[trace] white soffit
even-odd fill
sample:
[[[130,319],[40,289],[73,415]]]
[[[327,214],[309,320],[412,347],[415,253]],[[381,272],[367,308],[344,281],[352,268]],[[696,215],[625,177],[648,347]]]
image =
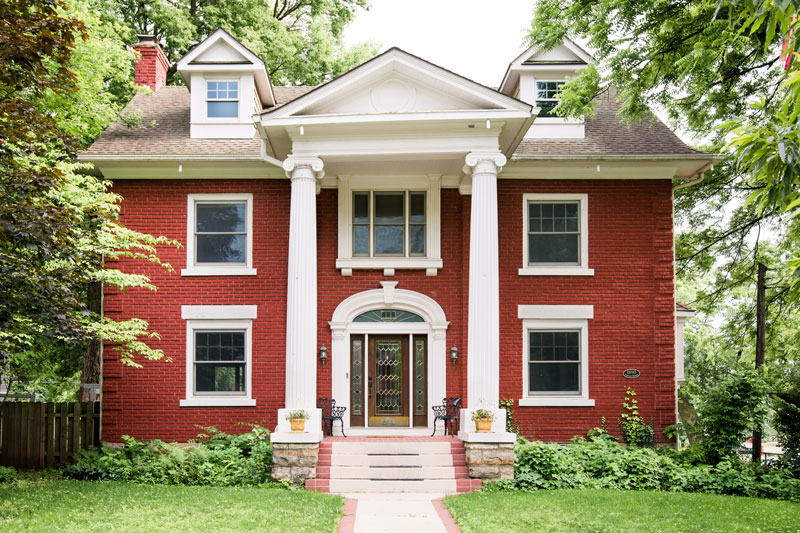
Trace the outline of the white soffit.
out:
[[[178,61],[177,70],[191,91],[191,76],[183,73],[200,72],[218,73],[231,72],[254,72],[256,86],[262,105],[267,106],[275,106],[275,98],[265,65],[263,61],[222,28],[218,28],[203,41],[193,48]]]

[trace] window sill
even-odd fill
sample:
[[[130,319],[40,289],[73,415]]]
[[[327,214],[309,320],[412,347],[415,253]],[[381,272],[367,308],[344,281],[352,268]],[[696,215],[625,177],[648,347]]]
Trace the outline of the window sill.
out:
[[[213,407],[217,406],[228,407],[233,407],[256,406],[256,400],[251,398],[239,397],[195,397],[192,398],[180,400],[180,407]]]
[[[441,269],[443,265],[442,259],[394,257],[374,258],[368,258],[340,258],[336,260],[336,268],[341,269]]]
[[[581,267],[523,267],[518,270],[518,274],[521,276],[594,276],[594,269],[592,269]]]
[[[257,269],[246,267],[195,267],[195,268],[181,269],[181,276],[253,276],[257,275]]]
[[[530,397],[528,398],[523,398],[519,400],[519,406],[523,407],[527,406],[554,407],[595,407],[595,399],[561,397],[544,397],[534,398]]]

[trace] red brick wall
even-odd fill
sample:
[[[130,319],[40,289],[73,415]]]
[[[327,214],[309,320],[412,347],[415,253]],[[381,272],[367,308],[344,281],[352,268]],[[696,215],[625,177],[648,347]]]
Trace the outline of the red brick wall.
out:
[[[154,92],[166,85],[166,75],[169,68],[169,63],[160,47],[158,45],[147,43],[138,43],[132,46],[138,54],[135,67],[134,81],[136,85],[150,87]]]
[[[500,308],[501,398],[521,399],[523,388],[522,320],[517,318],[517,305],[594,305],[594,319],[589,321],[589,396],[597,401],[595,407],[515,407],[516,418],[526,437],[544,440],[565,441],[599,424],[604,415],[612,433],[619,434],[618,417],[627,386],[637,390],[641,415],[649,422],[652,416],[656,426],[656,438],[663,440],[662,428],[674,422],[674,305],[671,183],[667,180],[594,181],[500,180],[498,192],[500,236]],[[522,197],[523,193],[588,193],[589,215],[589,267],[594,269],[594,276],[520,276],[516,273],[522,262]],[[623,370],[636,367],[642,373],[639,379],[624,379]]]
[[[595,408],[515,407],[516,416],[527,438],[564,441],[597,425],[605,415],[612,432],[618,433],[617,420],[626,386],[636,388],[643,417],[655,420],[659,437],[664,426],[674,422],[674,358],[671,194],[669,181],[499,181],[500,250],[500,294],[501,398],[522,398],[522,321],[517,318],[517,304],[592,304],[596,318],[589,322],[590,396],[596,400]],[[284,401],[285,313],[289,193],[289,180],[141,181],[119,181],[114,190],[124,196],[122,221],[131,228],[185,241],[187,194],[215,192],[251,192],[254,196],[254,267],[258,269],[257,277],[183,277],[156,267],[123,261],[123,268],[147,272],[159,288],[158,293],[136,288],[124,294],[107,289],[105,312],[115,318],[134,316],[146,319],[163,338],[152,345],[162,348],[172,361],[143,362],[144,369],[122,368],[110,347],[104,355],[104,439],[113,441],[128,433],[138,438],[189,439],[199,432],[195,425],[214,425],[226,431],[242,430],[235,422],[263,422],[271,428]],[[470,197],[446,188],[442,192],[442,268],[434,278],[421,271],[398,271],[394,278],[384,278],[381,271],[353,271],[353,277],[343,277],[335,267],[337,252],[337,192],[324,189],[318,196],[318,344],[331,345],[329,321],[338,303],[352,294],[379,287],[379,280],[398,280],[398,287],[423,293],[440,303],[448,319],[447,346],[457,345],[460,358],[455,368],[447,364],[447,394],[466,397],[469,221]],[[253,321],[253,394],[257,407],[217,408],[179,408],[185,392],[185,323],[181,318],[180,305],[258,304],[258,319]],[[522,194],[534,192],[580,192],[589,194],[589,266],[595,269],[594,277],[558,277],[518,276],[522,255]],[[163,249],[160,256],[178,271],[185,266],[185,249]],[[331,362],[324,369],[318,364],[318,395],[328,395],[331,390]],[[621,377],[625,368],[639,368],[643,376],[633,381]]]

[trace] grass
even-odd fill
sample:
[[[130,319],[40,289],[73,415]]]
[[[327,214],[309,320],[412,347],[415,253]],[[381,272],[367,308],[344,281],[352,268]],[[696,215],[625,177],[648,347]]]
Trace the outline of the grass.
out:
[[[607,490],[558,490],[560,491],[472,493],[445,499],[445,503],[464,532],[513,532],[528,531],[545,532],[549,531],[612,532],[688,532],[695,533],[718,532],[800,532],[800,504],[781,501],[706,494]]]
[[[34,484],[0,485],[0,531],[64,531],[68,532],[133,531],[208,531],[336,532],[342,511],[343,499],[325,494],[272,487],[223,488],[219,487],[147,486],[116,482],[57,481]]]

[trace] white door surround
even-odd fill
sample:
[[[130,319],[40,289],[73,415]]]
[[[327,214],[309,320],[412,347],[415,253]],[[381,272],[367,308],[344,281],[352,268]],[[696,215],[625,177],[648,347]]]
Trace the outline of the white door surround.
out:
[[[432,428],[433,420],[431,406],[439,404],[446,393],[447,352],[446,331],[449,324],[441,307],[435,300],[418,292],[396,288],[398,281],[383,281],[381,289],[368,290],[349,296],[338,305],[329,324],[332,331],[331,364],[330,369],[332,376],[332,396],[340,406],[346,406],[344,426],[350,428],[350,334],[428,334],[427,391],[428,426]],[[424,322],[393,322],[379,323],[353,322],[362,313],[378,309],[392,309],[410,312],[420,316]]]

